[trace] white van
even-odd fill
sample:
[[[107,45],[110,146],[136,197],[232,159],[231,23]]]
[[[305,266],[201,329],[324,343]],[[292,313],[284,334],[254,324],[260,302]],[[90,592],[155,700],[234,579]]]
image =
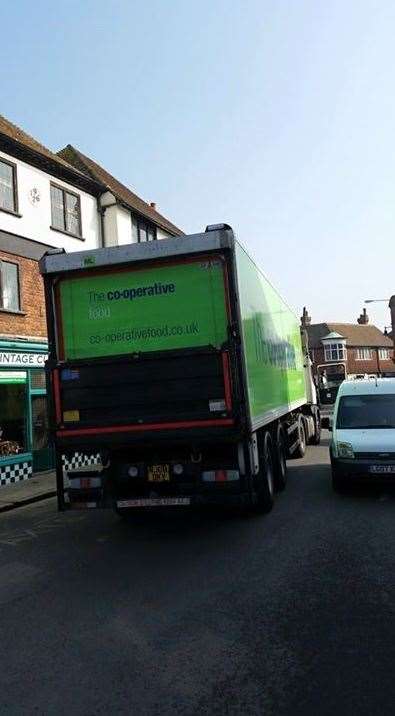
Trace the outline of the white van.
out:
[[[339,493],[354,481],[364,480],[375,482],[383,480],[395,482],[395,379],[390,378],[346,381],[340,386],[334,409],[330,450],[333,489]]]

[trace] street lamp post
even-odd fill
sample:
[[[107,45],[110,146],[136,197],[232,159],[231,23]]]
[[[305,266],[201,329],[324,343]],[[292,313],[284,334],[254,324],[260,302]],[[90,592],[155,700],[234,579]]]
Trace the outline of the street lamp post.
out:
[[[380,302],[384,302],[388,303],[391,315],[392,340],[394,347],[394,356],[393,361],[395,358],[395,295],[392,295],[390,299],[368,299],[364,301],[366,304],[371,303]]]

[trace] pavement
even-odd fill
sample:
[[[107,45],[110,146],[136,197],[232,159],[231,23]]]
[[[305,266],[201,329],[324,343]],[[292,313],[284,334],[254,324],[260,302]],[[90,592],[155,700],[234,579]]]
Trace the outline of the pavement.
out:
[[[40,473],[35,473],[32,478],[6,486],[0,488],[0,513],[12,510],[19,507],[56,496],[56,479],[54,470]]]
[[[8,716],[30,715],[83,716],[119,715],[257,716],[388,716],[395,712],[395,556],[394,491],[366,490],[341,497],[331,491],[326,436],[321,447],[309,447],[305,459],[291,461],[287,489],[278,497],[273,511],[264,517],[217,511],[136,516],[126,523],[110,511],[56,513],[56,499],[49,499],[0,515],[0,659],[0,711]]]

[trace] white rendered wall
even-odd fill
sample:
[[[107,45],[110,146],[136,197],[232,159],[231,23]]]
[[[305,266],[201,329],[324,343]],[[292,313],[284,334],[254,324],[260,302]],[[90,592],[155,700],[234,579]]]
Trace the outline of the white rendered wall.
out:
[[[121,206],[117,206],[117,225],[118,245],[123,245],[132,243],[132,233],[131,212]]]
[[[15,158],[0,151],[0,159],[4,158],[17,166],[18,213],[22,216],[18,217],[0,210],[0,230],[14,234],[55,247],[64,247],[68,252],[94,248],[100,246],[100,218],[97,208],[97,202],[95,197],[67,183]],[[51,229],[51,214],[50,185],[51,181],[79,195],[81,207],[82,240]],[[32,189],[37,189],[41,200],[35,204],[31,202],[30,193]]]
[[[105,245],[109,247],[112,246],[116,246],[118,242],[117,214],[117,206],[109,206],[104,213],[104,223]]]
[[[157,238],[158,240],[163,239],[172,238],[170,234],[167,233],[162,229],[158,227],[157,228]],[[175,238],[177,237],[172,237]]]

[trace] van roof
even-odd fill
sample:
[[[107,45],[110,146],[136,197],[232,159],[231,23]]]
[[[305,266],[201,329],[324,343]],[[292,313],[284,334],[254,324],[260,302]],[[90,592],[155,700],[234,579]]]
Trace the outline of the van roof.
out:
[[[395,394],[395,378],[371,378],[369,379],[344,381],[339,388],[339,394],[342,395],[363,395],[376,393],[387,394]]]

